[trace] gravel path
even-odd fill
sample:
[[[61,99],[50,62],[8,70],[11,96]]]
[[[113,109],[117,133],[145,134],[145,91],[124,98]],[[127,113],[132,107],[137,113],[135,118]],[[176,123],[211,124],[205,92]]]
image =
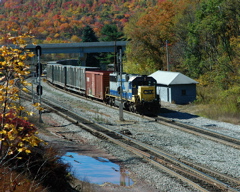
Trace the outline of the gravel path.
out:
[[[119,131],[127,129],[131,132],[133,137],[142,141],[170,152],[178,157],[187,159],[223,173],[226,173],[236,178],[240,178],[240,150],[236,149],[199,137],[168,127],[124,113],[124,122],[119,121],[118,109],[114,108],[105,108],[104,106],[88,101],[82,100],[73,96],[62,93],[50,87],[46,83],[42,83],[43,87],[43,97],[48,98],[57,103],[75,111],[75,112],[102,124],[106,125],[114,130]],[[177,191],[175,192],[194,191],[190,187],[158,170],[147,163],[128,152],[114,145],[104,141],[99,140],[87,133],[81,132],[80,131],[81,137],[85,138],[88,142],[101,148],[124,162],[125,167],[132,173],[136,174],[138,180],[147,182],[149,186],[149,191]],[[205,129],[209,129],[238,138],[240,138],[240,126],[211,120],[186,113],[175,112],[173,113],[165,113],[160,115],[172,118],[172,119],[201,127]],[[124,191],[148,191],[148,190],[135,186],[135,188],[125,188]],[[70,125],[65,127],[71,130],[77,129],[72,125]],[[167,103],[164,104],[167,108]]]

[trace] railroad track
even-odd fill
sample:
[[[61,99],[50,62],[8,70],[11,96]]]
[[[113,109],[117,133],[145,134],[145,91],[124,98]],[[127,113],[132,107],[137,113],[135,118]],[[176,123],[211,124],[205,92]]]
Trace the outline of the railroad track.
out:
[[[170,119],[158,116],[157,118],[145,117],[151,120],[154,120],[161,124],[175,128],[189,133],[203,137],[207,139],[212,140],[219,143],[230,146],[235,148],[240,149],[240,140],[229,136],[225,135],[212,131],[204,129],[199,127],[193,126],[179,122],[171,120]]]
[[[182,131],[196,135],[213,141],[232,147],[237,148],[235,149],[240,149],[240,140],[229,136],[225,135],[199,127],[193,126],[179,122],[166,118],[160,116],[156,117],[152,118],[154,117],[143,116],[138,114],[135,114],[136,116],[140,116],[143,118],[145,118],[151,121],[154,121],[160,124],[164,125],[181,130]],[[86,97],[80,95],[75,93],[76,92],[69,92],[68,90],[64,90],[49,83],[50,86],[53,86],[59,90],[67,93],[83,99],[86,99]],[[102,105],[103,105],[103,103],[98,101],[93,101],[95,100],[92,101]],[[124,111],[125,113],[130,114],[134,114],[134,113],[128,111]]]
[[[122,134],[114,131],[110,129],[85,118],[59,105],[57,105],[43,98],[42,97],[42,102],[50,109],[56,113],[60,115],[96,136],[110,141],[118,145],[119,145],[137,155],[153,164],[155,166],[173,176],[187,183],[197,189],[201,191],[238,191],[236,188],[240,186],[240,181],[236,179],[220,173],[207,169],[203,167],[184,160],[179,159],[159,149],[140,142],[132,138]]]

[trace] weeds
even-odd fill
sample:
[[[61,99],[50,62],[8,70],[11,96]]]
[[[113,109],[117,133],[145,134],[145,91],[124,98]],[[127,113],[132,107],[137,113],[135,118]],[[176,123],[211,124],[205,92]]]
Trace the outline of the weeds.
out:
[[[5,157],[1,164],[0,169],[0,192],[6,191],[13,192],[23,192],[41,191],[43,192],[47,191],[56,192],[64,192],[73,191],[69,183],[71,182],[71,178],[69,175],[69,166],[65,164],[61,161],[59,153],[51,147],[40,146],[32,149],[31,155],[27,154],[26,155],[22,154],[20,158],[14,158],[13,155]]]
[[[197,99],[195,103],[199,105],[202,109],[199,113],[199,115],[209,118],[221,121],[223,121],[236,124],[240,124],[240,87],[235,86],[228,90],[220,90],[216,88],[208,87],[198,87],[197,90]]]

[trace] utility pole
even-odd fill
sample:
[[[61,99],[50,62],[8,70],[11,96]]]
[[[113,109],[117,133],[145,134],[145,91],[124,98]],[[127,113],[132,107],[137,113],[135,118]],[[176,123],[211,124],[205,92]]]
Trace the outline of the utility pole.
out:
[[[41,80],[42,68],[42,64],[40,62],[41,50],[41,46],[36,46],[37,63],[36,70],[37,76],[38,86],[37,84],[37,89],[36,89],[40,105],[41,108],[41,99],[42,91]],[[42,118],[42,112],[43,111],[39,110],[39,123],[43,123]]]
[[[123,101],[122,96],[123,92],[122,85],[122,72],[123,68],[122,63],[122,48],[123,47],[119,48],[119,60],[120,76],[120,98],[119,113],[119,119],[120,121],[124,121],[123,114]]]
[[[166,50],[167,64],[167,71],[169,71],[169,59],[168,46],[168,40],[166,40]]]

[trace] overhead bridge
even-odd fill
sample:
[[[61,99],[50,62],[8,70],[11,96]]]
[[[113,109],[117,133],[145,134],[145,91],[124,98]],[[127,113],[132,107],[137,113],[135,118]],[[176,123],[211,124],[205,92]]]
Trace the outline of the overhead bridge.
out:
[[[118,47],[122,47],[123,51],[126,47],[127,41],[111,41],[107,42],[91,42],[71,43],[67,43],[47,44],[38,44],[42,49],[42,54],[59,53],[91,53],[110,52],[115,52],[116,48]],[[30,45],[29,43],[26,48],[31,50],[35,50],[36,46],[34,45]]]
[[[127,48],[126,47],[127,41],[110,41],[108,42],[90,42],[70,43],[66,43],[46,44],[38,44],[41,48],[41,50],[42,54],[61,53],[79,53],[79,55],[84,65],[85,62],[87,53],[95,53],[112,52],[116,52],[119,47],[121,47],[123,51]],[[35,52],[35,50],[36,46],[34,45],[29,44],[26,48],[31,50],[31,51]]]

